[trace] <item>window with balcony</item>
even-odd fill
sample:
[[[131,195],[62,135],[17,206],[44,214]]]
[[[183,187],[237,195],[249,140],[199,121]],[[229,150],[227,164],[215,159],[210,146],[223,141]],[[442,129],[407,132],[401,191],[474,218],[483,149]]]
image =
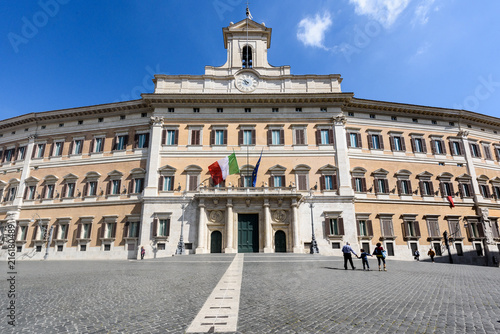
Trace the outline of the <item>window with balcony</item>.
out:
[[[201,144],[201,129],[197,128],[191,128],[190,131],[190,145],[193,146],[200,146]]]
[[[74,139],[71,144],[70,147],[70,151],[69,149],[70,154],[76,155],[80,155],[82,154],[83,144],[83,139]]]
[[[307,165],[303,164],[301,164],[294,167],[293,172],[295,173],[296,177],[296,186],[297,190],[302,191],[307,191],[309,188],[309,173],[311,168]]]
[[[108,182],[106,188],[106,195],[120,195],[121,191],[121,180],[123,176],[123,174],[116,170],[111,171],[113,172],[108,173]]]
[[[471,153],[472,157],[477,158],[481,158],[481,154],[480,147],[477,143],[471,143],[473,142],[469,143]]]
[[[356,223],[357,221],[357,228],[358,236],[367,238],[369,237],[373,237],[373,232],[372,221],[368,219],[360,218],[358,217]]]
[[[482,146],[483,150],[485,159],[488,160],[493,160],[492,157],[490,146],[490,144],[488,143],[484,143],[483,141]]]
[[[440,186],[441,196],[444,197],[449,197],[447,196],[455,197],[454,187],[452,182],[451,181],[453,175],[449,173],[442,173],[439,177],[438,175],[438,179],[440,182]]]
[[[427,215],[423,217],[427,220],[426,221],[428,231],[428,235],[429,239],[433,239],[434,240],[443,238],[440,231],[438,217],[440,216],[432,215]]]
[[[463,156],[465,152],[462,141],[460,140],[450,140],[449,144],[450,146],[450,151],[453,156]]]
[[[410,179],[411,173],[410,171],[406,170],[400,170],[396,173],[397,183],[397,190],[399,195],[412,195],[412,187]]]
[[[159,239],[163,238],[164,239],[169,237],[170,231],[170,218],[165,215],[160,215],[154,219],[152,229],[154,238]]]
[[[121,151],[126,150],[126,146],[128,145],[128,135],[124,134],[120,135],[115,136],[112,150],[115,151]]]
[[[393,224],[392,218],[393,214],[385,214],[383,215],[379,215],[382,236],[382,239],[393,239],[395,238]]]
[[[174,191],[174,184],[175,178],[176,168],[172,167],[173,166],[166,165],[159,169],[160,176],[158,180],[158,190],[161,191]],[[145,172],[144,170],[144,174],[145,176]]]
[[[481,240],[485,238],[484,228],[483,225],[478,219],[474,218],[467,218],[467,224],[466,222],[468,237],[469,241],[477,240]]]
[[[434,191],[433,184],[431,178],[434,175],[428,172],[423,172],[418,175],[420,192],[421,196],[426,196],[433,197],[434,195]]]
[[[50,156],[53,157],[58,157],[62,156],[63,147],[64,143],[63,141],[57,141],[53,143],[52,142]]]
[[[347,140],[347,146],[350,148],[361,148],[362,146],[361,134],[359,132],[351,131],[348,130],[346,134]]]
[[[275,146],[280,145],[284,145],[284,129],[274,128],[273,129],[269,129],[267,135],[267,141],[268,145],[271,145]]]
[[[332,145],[333,143],[333,129],[330,127],[327,128],[321,127],[316,130],[316,141],[318,146],[321,145]]]
[[[269,168],[268,173],[269,175],[270,173],[269,182],[269,186],[272,187],[286,187],[286,181],[285,176],[286,168],[280,165],[274,165],[273,167]],[[246,175],[250,175],[252,174],[248,174]]]
[[[372,175],[374,178],[374,189],[376,194],[388,194],[390,191],[389,185],[387,177],[388,173],[388,171],[383,169],[379,169],[372,173]]]
[[[238,133],[238,144],[241,145],[249,146],[251,145],[255,145],[255,137],[256,139],[255,133],[255,129],[252,127],[241,127]]]
[[[300,128],[295,127],[293,130],[294,138],[294,145],[306,145],[306,129],[302,127],[298,127]]]
[[[39,144],[35,144],[32,155],[32,158],[43,158],[44,156],[45,148],[46,144],[44,143],[37,143]]]
[[[214,146],[220,146],[227,145],[227,130],[225,129],[213,129],[210,133],[210,145]]]
[[[343,218],[327,218],[327,223],[326,221],[327,227],[327,231],[329,236],[343,236],[344,234],[344,225]]]
[[[334,191],[338,190],[337,169],[334,165],[327,164],[318,170],[321,175],[320,178],[320,190],[323,191]]]
[[[102,153],[104,149],[105,137],[94,137],[94,138],[91,143],[90,152],[93,153]]]
[[[402,226],[403,238],[406,240],[418,240],[421,236],[420,228],[419,223],[416,219],[417,215],[405,214],[404,214],[402,218],[403,218]]]

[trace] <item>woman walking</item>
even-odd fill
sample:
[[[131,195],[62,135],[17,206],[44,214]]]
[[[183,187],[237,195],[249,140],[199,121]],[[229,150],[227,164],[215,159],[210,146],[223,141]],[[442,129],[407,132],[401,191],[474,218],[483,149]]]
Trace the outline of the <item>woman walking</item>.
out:
[[[380,242],[375,245],[377,246],[374,251],[372,255],[376,255],[378,262],[379,271],[381,271],[381,262],[383,262],[383,267],[384,271],[387,271],[386,267],[385,256],[385,252]]]

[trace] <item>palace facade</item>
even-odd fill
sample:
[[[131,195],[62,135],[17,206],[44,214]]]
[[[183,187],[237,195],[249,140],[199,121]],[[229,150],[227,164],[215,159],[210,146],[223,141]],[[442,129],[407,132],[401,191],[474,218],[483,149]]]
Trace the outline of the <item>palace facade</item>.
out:
[[[19,259],[110,259],[136,259],[141,245],[146,249],[146,258],[173,256],[182,237],[187,254],[253,252],[271,253],[278,252],[309,253],[313,232],[321,255],[340,255],[344,242],[371,252],[377,242],[381,242],[391,258],[411,259],[415,248],[425,255],[431,246],[439,256],[447,257],[446,242],[455,263],[491,263],[499,251],[500,177],[500,119],[467,111],[361,99],[341,91],[341,75],[292,75],[289,66],[273,67],[266,60],[271,44],[271,28],[248,19],[223,27],[224,46],[227,50],[227,62],[221,67],[206,66],[204,75],[155,75],[155,92],[132,101],[28,114],[0,121],[0,189],[1,257],[7,258],[9,249]],[[232,153],[236,153],[240,171],[214,187],[207,166]],[[262,152],[256,185],[252,187],[252,173]]]

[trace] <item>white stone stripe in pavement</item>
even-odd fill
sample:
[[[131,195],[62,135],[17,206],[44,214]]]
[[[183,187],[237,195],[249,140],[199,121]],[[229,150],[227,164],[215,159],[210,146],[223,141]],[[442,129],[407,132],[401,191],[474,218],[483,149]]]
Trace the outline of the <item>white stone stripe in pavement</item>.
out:
[[[200,332],[233,332],[237,330],[237,326],[239,307],[242,278],[244,254],[238,253],[219,282],[206,301],[202,308],[186,331],[187,333]]]

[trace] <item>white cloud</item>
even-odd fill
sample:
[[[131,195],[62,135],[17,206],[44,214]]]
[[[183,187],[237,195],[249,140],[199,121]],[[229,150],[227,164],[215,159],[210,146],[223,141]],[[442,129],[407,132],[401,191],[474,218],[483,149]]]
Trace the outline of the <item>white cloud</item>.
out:
[[[415,15],[412,21],[413,26],[414,25],[418,23],[422,25],[424,25],[428,22],[429,16],[429,12],[431,8],[435,1],[436,0],[425,0],[417,6],[415,11]],[[438,9],[439,8],[434,9],[437,11]]]
[[[427,53],[429,50],[431,46],[432,45],[428,42],[424,42],[417,50],[414,55],[410,57],[410,61],[414,61],[419,57]]]
[[[349,0],[349,2],[355,6],[355,12],[359,15],[367,15],[380,23],[387,28],[391,26],[395,22],[398,17],[409,4],[410,0]]]
[[[329,12],[325,12],[322,17],[317,13],[314,18],[307,17],[301,20],[298,25],[297,37],[304,45],[322,48],[328,51],[328,48],[324,46],[324,41],[325,33],[331,25],[332,23]]]

